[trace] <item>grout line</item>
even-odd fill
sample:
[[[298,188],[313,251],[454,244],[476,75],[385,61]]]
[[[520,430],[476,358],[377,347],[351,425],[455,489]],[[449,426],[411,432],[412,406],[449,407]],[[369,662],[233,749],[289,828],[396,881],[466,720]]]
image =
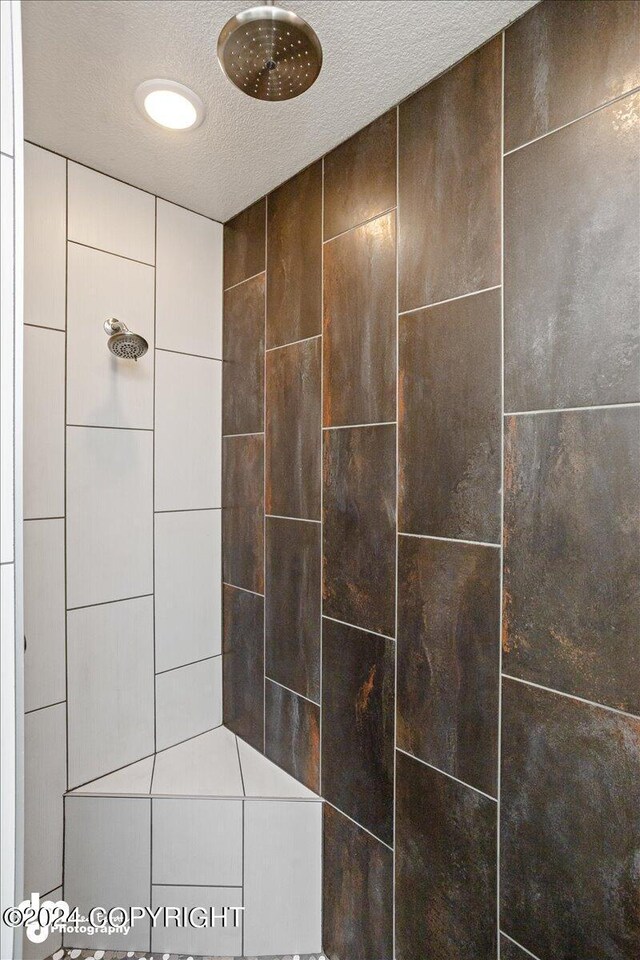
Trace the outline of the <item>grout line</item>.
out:
[[[373,630],[340,620],[323,613],[322,617],[333,622],[364,632],[390,640],[395,642],[395,638],[378,632]]]
[[[141,193],[145,193],[155,199],[171,204],[196,215],[202,217],[220,225],[224,226],[223,222],[191,209],[178,202],[169,200],[167,198],[154,194],[147,190],[111,174],[106,173],[81,161],[75,160],[50,148],[25,138],[25,142],[49,153],[59,156],[67,162],[71,162],[78,166],[80,166],[125,185],[131,187]]]
[[[64,514],[60,516],[44,517],[23,517],[23,522],[27,523],[32,522],[40,522],[52,520],[53,521],[65,520],[65,516]],[[13,562],[12,560],[8,562]]]
[[[78,610],[89,609],[89,608],[118,603],[127,602],[133,600],[141,599],[151,597],[153,597],[154,593],[149,593],[130,597],[119,598],[112,600],[99,602],[91,604],[81,605],[73,607],[66,607],[66,613]]]
[[[366,833],[379,843],[393,852],[393,847],[382,840],[361,824],[355,820],[338,807],[325,798],[322,798],[324,803],[325,803],[343,816],[348,820]]]
[[[157,510],[154,511],[154,515],[163,514],[199,512],[205,512],[220,511],[222,507],[200,507],[196,508],[189,508]]]
[[[244,778],[239,748],[238,735],[234,734],[235,741],[240,773],[241,782],[242,786],[243,794],[243,798],[246,797],[246,790],[244,782]]]
[[[399,316],[403,317],[409,314],[428,309],[471,297],[477,296],[481,294],[500,289],[501,285],[497,284],[486,288],[472,291],[456,296],[399,312]]]
[[[36,324],[31,322],[23,321],[23,327],[27,327],[37,329],[54,332],[66,333],[66,329],[44,325],[45,324]]]
[[[640,402],[636,401],[595,405],[589,405],[574,407],[564,407],[532,410],[504,412],[504,417],[523,416],[569,412],[578,412],[635,407],[640,407]]]
[[[515,945],[527,955],[527,956],[532,958],[532,960],[538,960],[538,958],[521,944],[508,935],[502,930],[499,930],[499,935],[501,935]]]
[[[498,636],[495,641],[498,647],[497,708],[497,748],[496,793],[497,797],[496,818],[496,947],[498,960],[500,960],[500,867],[501,856],[500,849],[501,813],[502,691],[502,629],[504,582],[504,446],[505,362],[504,281],[504,148],[505,122],[505,78],[506,32],[503,30],[501,49],[501,110],[500,207],[500,267],[501,285],[500,308],[500,402],[501,410],[500,427],[500,531],[499,606]]]
[[[178,665],[167,669],[153,672],[156,678],[169,672],[173,672],[190,666],[214,660],[223,655],[220,653],[201,658],[197,660]]]
[[[153,793],[153,783],[155,774],[155,770],[157,753],[154,751],[153,758],[152,769],[150,781],[149,786],[149,797],[152,797]]]
[[[314,340],[320,338],[323,334],[319,334],[307,337],[294,341],[272,347],[265,348],[265,353],[271,352]]]
[[[501,545],[500,543],[477,541],[455,538],[440,537],[431,535],[427,535],[398,531],[399,536],[431,540],[448,543],[455,543],[475,546],[479,546],[500,549]]]
[[[208,884],[196,884],[188,883],[190,884],[178,883],[153,883],[152,887],[177,887],[192,888],[190,887],[207,889],[218,885]],[[235,885],[225,884],[225,889],[242,889],[242,885]],[[174,954],[169,956],[175,957],[176,955]],[[182,954],[177,955],[182,956]],[[64,960],[64,958],[60,959]]]
[[[302,699],[314,705],[315,706],[320,707],[320,704],[305,695],[301,694],[287,686],[277,681],[265,674],[265,678],[270,682],[276,685],[289,692],[293,695]]]
[[[153,909],[153,831],[153,813],[154,803],[149,794],[149,838],[150,842],[149,851],[149,865],[150,869],[149,878],[149,908]],[[149,952],[151,955],[152,947],[152,942],[154,927],[150,922],[149,931]],[[155,753],[154,755],[154,764],[155,762]]]
[[[150,753],[144,756],[101,774],[97,777],[93,777],[89,780],[72,787],[68,787],[66,793],[68,795],[110,775],[123,770],[133,765],[155,756],[155,753]],[[140,795],[145,799],[148,795]]]
[[[230,583],[225,581],[222,581],[223,586],[225,586],[245,592],[249,593],[253,595],[261,597],[264,599],[264,594],[254,591],[248,588],[241,587],[235,584]]]
[[[122,426],[104,425],[88,424],[66,423],[66,427],[85,429],[123,430],[137,432],[153,432],[153,428],[133,427]]]
[[[370,423],[350,424],[323,426],[322,429],[324,431],[350,429],[372,427],[393,425],[394,427],[397,423],[397,421],[374,422]]]
[[[393,764],[392,826],[393,834],[392,879],[392,951],[394,958],[396,953],[396,911],[395,907],[396,895],[396,849],[397,771],[396,754],[397,742],[398,690],[398,645],[396,641],[394,652],[394,692],[393,737],[394,747]],[[400,117],[399,107],[396,107],[396,239],[395,243],[396,293],[395,338],[396,367],[395,374],[395,412],[398,422],[400,418],[399,387],[400,368],[399,349],[399,254],[400,220],[399,193]],[[396,423],[395,440],[395,522],[396,527],[395,546],[395,636],[399,637],[399,605],[398,601],[399,583],[399,440],[400,431]]]
[[[254,436],[264,436],[264,430],[262,431],[248,433],[232,434],[223,434],[222,437],[223,441],[225,439],[241,437]]]
[[[27,716],[34,713],[60,705],[64,703],[66,704],[66,699],[65,699],[44,705],[43,706],[24,711],[24,715]]]
[[[322,520],[316,520],[311,518],[293,517],[285,516],[281,515],[267,514],[264,515],[269,519],[279,519],[296,521],[303,522],[308,522],[321,524]]]
[[[411,753],[399,747],[396,747],[397,752],[402,754],[423,765],[474,792],[497,804],[497,798],[490,795],[466,782]]]
[[[69,244],[102,253],[106,255],[115,257],[149,267],[154,268],[154,264],[141,260],[123,255],[118,253],[81,242],[76,240],[72,240],[67,235],[67,246]]]
[[[266,265],[264,269],[255,274],[227,287],[223,288],[223,293],[225,293],[264,274],[266,274]]]
[[[504,152],[503,156],[507,157],[564,129],[603,110],[620,101],[635,94],[640,91],[640,86],[637,86],[621,94],[567,122],[525,142],[518,146]]]
[[[195,353],[154,346],[156,351],[179,355],[208,360],[214,362],[222,363],[223,362],[221,357],[214,357]],[[154,335],[154,343],[155,341],[155,333]]]
[[[635,714],[630,711],[625,710],[594,701],[572,694],[531,681],[502,672],[502,678],[569,699],[581,703],[597,708],[608,711],[626,718],[630,718],[635,720],[640,719],[640,714]]]
[[[356,224],[341,232],[323,240],[323,246],[371,223],[388,215],[397,209],[397,205],[394,205]]]

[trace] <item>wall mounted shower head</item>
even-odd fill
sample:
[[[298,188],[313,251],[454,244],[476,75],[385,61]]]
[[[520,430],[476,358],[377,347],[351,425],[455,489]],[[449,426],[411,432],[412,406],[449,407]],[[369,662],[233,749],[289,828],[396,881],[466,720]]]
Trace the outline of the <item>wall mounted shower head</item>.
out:
[[[301,18],[291,12],[267,2],[238,14],[229,20],[220,33],[217,49],[220,66],[230,81],[248,96],[265,101],[279,101],[291,99],[305,92],[316,80],[322,65],[322,47],[313,29]]]
[[[148,343],[146,339],[139,335],[131,332],[123,321],[114,318],[110,318],[104,321],[103,327],[109,338],[107,345],[110,351],[119,358],[136,360],[148,351]]]

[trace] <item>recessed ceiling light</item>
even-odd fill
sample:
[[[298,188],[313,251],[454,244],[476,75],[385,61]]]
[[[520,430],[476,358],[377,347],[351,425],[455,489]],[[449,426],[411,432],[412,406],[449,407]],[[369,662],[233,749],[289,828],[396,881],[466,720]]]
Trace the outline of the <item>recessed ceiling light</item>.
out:
[[[137,87],[135,94],[135,102],[141,113],[157,125],[174,130],[190,130],[200,125],[204,119],[205,111],[202,101],[193,91],[178,82],[164,79],[146,80]]]

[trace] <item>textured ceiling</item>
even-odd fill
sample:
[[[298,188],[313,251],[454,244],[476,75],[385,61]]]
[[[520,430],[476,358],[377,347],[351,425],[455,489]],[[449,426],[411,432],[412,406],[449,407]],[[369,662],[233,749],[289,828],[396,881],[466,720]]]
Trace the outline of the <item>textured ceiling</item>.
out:
[[[283,3],[312,23],[324,47],[324,65],[317,83],[296,101],[266,104],[246,97],[224,78],[216,60],[216,41],[220,29],[233,14],[251,5],[250,0],[154,0],[23,0],[23,24],[25,88],[25,136],[30,140],[223,222],[468,53],[534,4],[535,0],[305,0]],[[134,107],[133,92],[141,81],[156,77],[179,80],[200,94],[208,112],[203,126],[187,134],[165,131],[144,120]]]

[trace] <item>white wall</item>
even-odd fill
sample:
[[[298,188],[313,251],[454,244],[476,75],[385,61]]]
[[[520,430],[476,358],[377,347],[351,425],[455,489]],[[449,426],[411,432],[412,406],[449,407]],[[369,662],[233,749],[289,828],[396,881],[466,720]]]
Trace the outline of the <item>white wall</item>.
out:
[[[19,901],[22,883],[22,720],[22,526],[22,272],[23,268],[22,245],[23,218],[22,213],[23,167],[22,138],[22,73],[20,3],[3,0],[0,4],[0,78],[1,94],[0,117],[0,241],[2,265],[0,279],[0,650],[0,730],[2,739],[0,765],[0,830],[2,839],[0,869],[0,912]],[[14,956],[14,931],[0,923],[0,956],[9,960]]]
[[[222,229],[221,225],[28,143],[25,147],[26,242],[25,337],[25,555],[27,782],[26,890],[46,893],[62,884],[63,792],[221,724],[220,486]],[[149,352],[136,363],[111,356],[102,324],[113,315],[149,341]],[[56,948],[48,939],[46,953]]]

